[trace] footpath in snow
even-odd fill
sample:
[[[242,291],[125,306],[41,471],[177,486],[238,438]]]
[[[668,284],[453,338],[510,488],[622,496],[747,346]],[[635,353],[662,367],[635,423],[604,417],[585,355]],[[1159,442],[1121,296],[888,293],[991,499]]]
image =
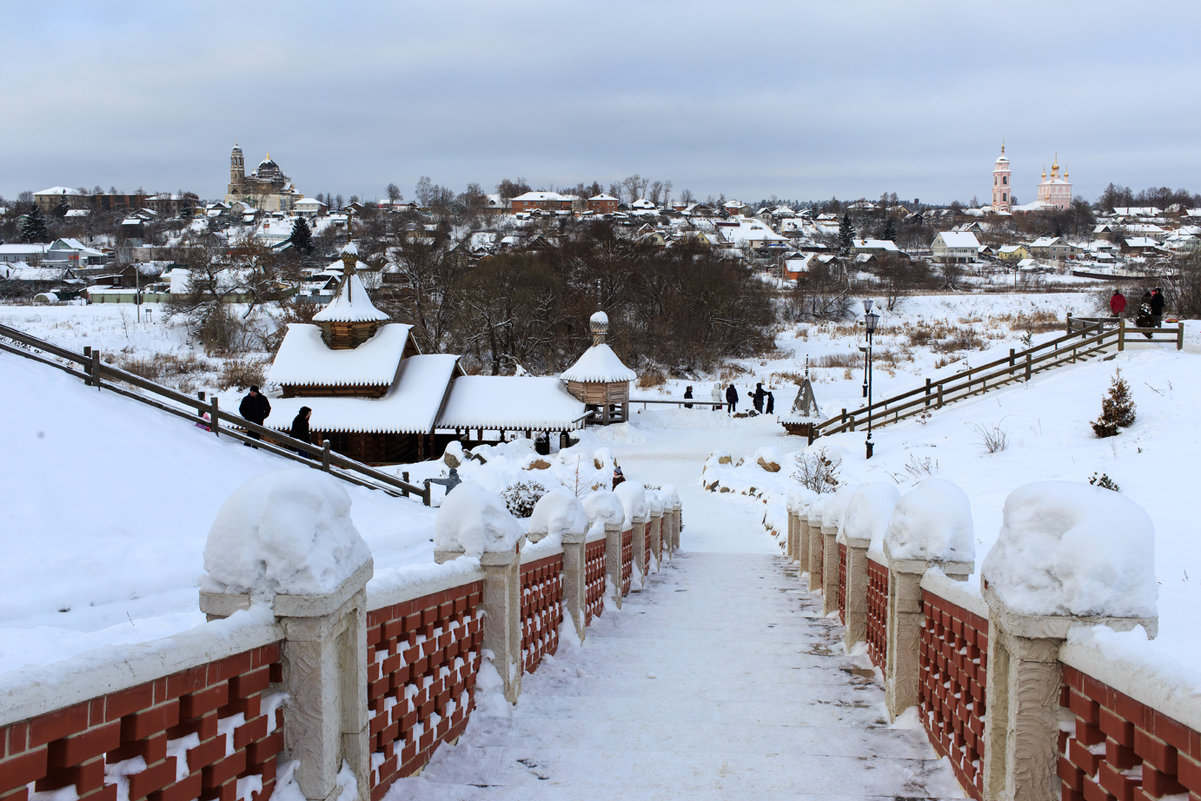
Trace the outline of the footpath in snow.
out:
[[[755,517],[763,507],[729,496],[716,496],[699,489],[699,467],[710,449],[722,444],[701,432],[682,453],[638,452],[636,443],[623,443],[627,475],[675,481],[686,510],[681,552],[618,612],[611,608],[590,627],[583,648],[563,640],[558,654],[525,679],[517,707],[482,701],[458,746],[441,748],[422,775],[398,782],[388,799],[701,799],[773,797],[839,799],[961,797],[947,765],[937,760],[921,729],[889,727],[881,687],[865,656],[849,657],[841,646],[841,626],[825,617]]]

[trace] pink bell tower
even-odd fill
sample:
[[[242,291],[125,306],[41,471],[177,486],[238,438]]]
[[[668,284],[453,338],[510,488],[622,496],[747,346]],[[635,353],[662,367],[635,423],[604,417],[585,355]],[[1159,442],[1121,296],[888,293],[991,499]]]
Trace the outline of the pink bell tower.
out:
[[[1005,155],[1005,146],[1003,142],[1001,150],[1001,154],[996,160],[993,173],[994,180],[992,190],[992,207],[994,213],[1007,213],[1011,211],[1012,196],[1011,187],[1011,173],[1009,160]]]

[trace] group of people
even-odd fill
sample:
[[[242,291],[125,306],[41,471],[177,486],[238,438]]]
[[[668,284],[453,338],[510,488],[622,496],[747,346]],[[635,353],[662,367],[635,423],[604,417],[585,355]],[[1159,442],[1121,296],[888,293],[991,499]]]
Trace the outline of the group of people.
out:
[[[242,400],[239,406],[239,414],[247,420],[260,426],[264,424],[271,411],[271,405],[266,396],[261,393],[258,386],[251,386],[247,394]],[[310,422],[312,410],[307,406],[302,406],[293,420],[288,434],[293,438],[307,443],[311,443]],[[252,439],[261,440],[260,434],[254,431],[248,431],[247,435]],[[312,454],[306,450],[300,449],[296,453],[307,458],[312,458]],[[249,447],[251,443],[244,443]]]
[[[754,391],[750,396],[753,408],[757,414],[774,414],[774,393],[770,390],[764,388],[762,382],[758,382]],[[736,414],[740,396],[734,384],[730,384],[726,388],[724,393],[725,401],[728,406],[730,414]],[[720,403],[721,397],[720,385],[715,384],[713,390],[713,400]]]
[[[1135,315],[1135,325],[1141,328],[1160,327],[1162,323],[1165,303],[1165,299],[1161,288],[1157,287],[1149,291],[1145,291],[1140,299]],[[1116,317],[1122,317],[1128,302],[1120,290],[1115,290],[1110,299],[1110,304],[1111,313]],[[1150,334],[1145,335],[1150,339]]]

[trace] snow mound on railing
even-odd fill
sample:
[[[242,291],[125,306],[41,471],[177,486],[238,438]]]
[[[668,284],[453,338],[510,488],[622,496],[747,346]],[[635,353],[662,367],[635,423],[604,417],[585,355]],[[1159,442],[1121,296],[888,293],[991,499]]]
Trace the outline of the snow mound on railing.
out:
[[[975,557],[974,529],[969,499],[962,489],[950,481],[937,478],[926,478],[902,497],[895,507],[883,540],[892,559],[909,559],[942,562],[973,562]]]
[[[286,594],[321,594],[332,591],[370,560],[371,552],[350,519],[351,500],[346,490],[333,477],[307,469],[285,469],[257,476],[234,491],[221,507],[213,523],[205,546],[203,589],[213,592],[261,595]]]
[[[589,523],[588,515],[580,501],[565,489],[555,488],[546,493],[535,505],[528,523],[528,533],[531,540],[536,542],[549,535],[560,537],[564,534],[582,534],[587,531]]]
[[[462,551],[466,556],[478,556],[484,552],[501,552],[515,549],[524,532],[520,523],[509,511],[502,498],[472,482],[464,482],[448,493],[439,510],[435,523],[435,549],[448,552]]]

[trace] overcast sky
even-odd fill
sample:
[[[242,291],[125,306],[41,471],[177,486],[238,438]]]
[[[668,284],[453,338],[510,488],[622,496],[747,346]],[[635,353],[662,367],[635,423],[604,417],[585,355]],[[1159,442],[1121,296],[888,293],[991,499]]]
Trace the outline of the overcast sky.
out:
[[[0,126],[0,196],[59,185],[162,191],[191,190],[208,199],[224,195],[231,146],[241,144],[249,170],[269,153],[302,192],[382,197],[391,181],[409,198],[422,175],[457,192],[475,181],[490,192],[502,178],[524,177],[535,189],[616,182],[634,172],[706,198],[875,199],[884,191],[929,202],[989,200],[992,165],[1005,139],[1018,201],[1032,202],[1041,173],[1058,153],[1079,195],[1094,201],[1108,183],[1201,190],[1201,25],[1201,4],[1181,2],[799,2],[612,0],[596,3],[489,0],[485,2],[100,2],[6,3],[4,124]]]

